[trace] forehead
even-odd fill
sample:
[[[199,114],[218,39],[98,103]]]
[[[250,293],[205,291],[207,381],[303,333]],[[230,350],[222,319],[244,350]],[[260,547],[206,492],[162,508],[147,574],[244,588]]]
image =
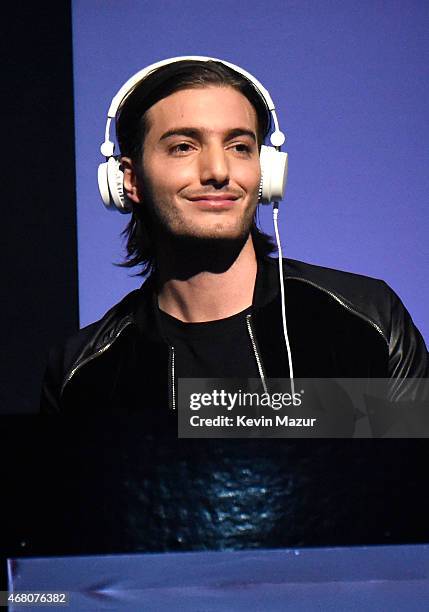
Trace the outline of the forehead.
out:
[[[178,91],[157,102],[147,111],[146,116],[148,129],[147,136],[152,132],[152,136],[177,127],[190,127],[207,131],[226,131],[238,128],[249,129],[257,133],[257,117],[255,109],[246,97],[240,91],[228,86],[210,86],[198,88],[191,88]]]

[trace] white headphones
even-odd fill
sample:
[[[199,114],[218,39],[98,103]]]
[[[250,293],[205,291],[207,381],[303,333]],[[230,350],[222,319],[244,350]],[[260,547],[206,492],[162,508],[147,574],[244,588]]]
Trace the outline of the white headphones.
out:
[[[105,138],[100,148],[101,153],[105,156],[106,161],[98,166],[98,181],[99,189],[103,202],[107,209],[129,214],[132,210],[132,204],[124,193],[123,182],[124,175],[118,157],[114,155],[115,144],[110,139],[110,126],[118,111],[139,83],[156,70],[166,65],[185,60],[197,61],[201,62],[216,61],[232,69],[240,74],[253,84],[257,92],[266,104],[272,116],[275,128],[270,137],[270,141],[273,146],[262,146],[260,151],[261,181],[259,193],[259,201],[264,204],[283,200],[287,178],[287,169],[288,165],[287,154],[280,151],[280,147],[285,141],[285,135],[280,131],[274,104],[268,92],[256,78],[246,71],[235,65],[226,61],[202,56],[181,56],[168,59],[152,64],[138,72],[133,76],[121,87],[112,100],[108,111],[105,132]]]

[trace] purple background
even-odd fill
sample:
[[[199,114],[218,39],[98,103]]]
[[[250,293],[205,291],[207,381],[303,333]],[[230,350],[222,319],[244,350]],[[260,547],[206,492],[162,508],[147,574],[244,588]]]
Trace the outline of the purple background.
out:
[[[399,294],[428,342],[429,338],[428,296],[429,164],[429,52],[429,3],[422,1],[333,1],[237,0],[203,0],[117,1],[74,0],[73,7],[79,266],[80,318],[81,327],[100,317],[111,305],[142,282],[127,271],[111,264],[122,260],[123,252],[119,235],[129,218],[105,211],[98,193],[96,175],[107,109],[114,94],[128,77],[152,62],[172,56],[189,54],[215,56],[236,63],[254,74],[270,92],[277,106],[281,129],[288,134],[289,182],[280,220],[283,249],[288,257],[385,279]],[[272,233],[271,211],[266,207],[261,215],[263,228]]]

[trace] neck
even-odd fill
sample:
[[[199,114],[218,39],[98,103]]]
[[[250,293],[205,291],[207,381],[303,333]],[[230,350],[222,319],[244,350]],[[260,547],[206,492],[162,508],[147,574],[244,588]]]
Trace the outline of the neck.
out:
[[[226,318],[244,310],[252,304],[253,294],[257,270],[257,262],[251,235],[240,241],[192,241],[179,244],[166,243],[167,247],[158,253],[158,302],[160,309],[183,322],[202,322]]]

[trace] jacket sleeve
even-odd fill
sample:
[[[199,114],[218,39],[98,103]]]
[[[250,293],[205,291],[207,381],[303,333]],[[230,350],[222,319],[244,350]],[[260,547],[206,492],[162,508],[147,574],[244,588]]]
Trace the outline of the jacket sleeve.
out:
[[[85,349],[96,328],[95,323],[80,330],[74,335],[68,338],[66,342],[55,347],[50,350],[45,375],[43,379],[40,406],[40,412],[46,414],[55,414],[61,412],[63,408],[61,397],[61,391],[65,380],[73,365]]]
[[[52,349],[49,354],[48,363],[42,384],[42,388],[40,406],[40,412],[43,414],[57,414],[61,411],[60,402],[60,396],[64,370],[63,365],[64,361],[63,356],[63,350],[57,347]]]
[[[389,348],[389,376],[391,380],[390,391],[390,401],[417,400],[425,400],[429,399],[428,379],[429,375],[429,362],[427,349],[421,334],[415,326],[409,314],[400,299],[392,289],[388,287],[390,295],[390,325]]]

